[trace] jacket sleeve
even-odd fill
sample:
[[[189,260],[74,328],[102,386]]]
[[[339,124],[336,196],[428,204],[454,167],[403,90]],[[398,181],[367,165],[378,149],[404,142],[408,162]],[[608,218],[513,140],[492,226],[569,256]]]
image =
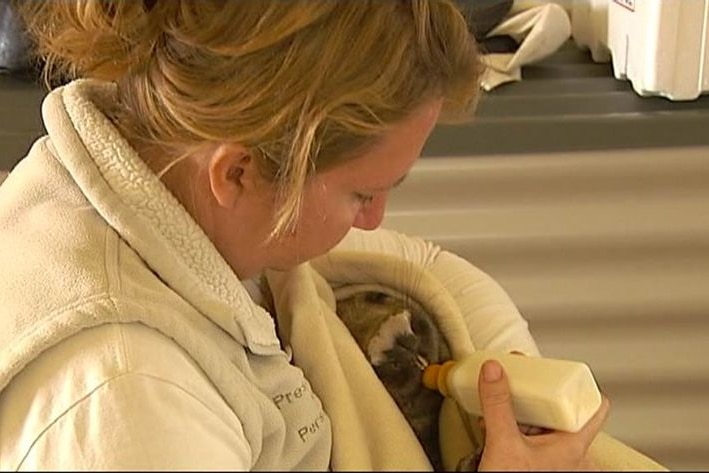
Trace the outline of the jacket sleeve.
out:
[[[250,451],[243,433],[234,432],[200,401],[178,387],[161,380],[138,374],[128,374],[108,381],[55,420],[35,441],[20,465],[21,470],[61,470],[68,471],[91,470],[250,470]]]
[[[206,378],[162,336],[152,335],[147,327],[124,327],[110,324],[86,330],[65,340],[41,355],[23,370],[0,396],[0,470],[58,470],[62,471],[99,470],[250,470],[252,463],[252,451],[239,421],[227,415],[229,411]],[[143,361],[133,356],[126,357],[120,347],[120,337],[138,341],[164,345],[169,354],[175,352],[177,356],[165,356],[165,350],[142,349],[141,354],[153,353]]]
[[[464,259],[432,243],[416,237],[408,236],[392,230],[382,229],[367,231],[352,229],[335,250],[348,250],[377,252],[400,257],[426,268],[446,287],[461,309],[473,343],[477,349],[485,349],[505,351],[519,351],[531,356],[539,356],[539,351],[529,331],[527,321],[523,319],[517,308],[503,288],[487,274]]]

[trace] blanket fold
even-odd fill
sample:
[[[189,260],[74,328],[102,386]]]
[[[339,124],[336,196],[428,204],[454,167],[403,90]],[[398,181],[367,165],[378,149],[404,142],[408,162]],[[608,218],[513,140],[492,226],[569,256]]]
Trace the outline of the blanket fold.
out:
[[[561,6],[552,3],[537,6],[512,15],[504,20],[489,33],[488,37],[503,36],[510,36],[519,44],[519,48],[513,53],[491,53],[482,55],[482,61],[486,66],[481,81],[481,85],[484,90],[489,91],[505,83],[522,80],[522,67],[539,61],[554,53],[569,39],[571,32],[571,23],[567,13]]]
[[[431,470],[431,465],[403,415],[389,395],[347,329],[328,304],[319,297],[317,285],[322,291],[324,280],[307,264],[287,273],[268,272],[267,279],[274,297],[280,335],[284,344],[291,346],[295,364],[301,368],[321,401],[332,423],[333,443],[331,466],[333,470],[397,470],[404,471]]]
[[[332,470],[431,470],[431,465],[410,426],[382,384],[353,337],[335,312],[334,292],[348,285],[381,285],[411,297],[434,317],[448,342],[455,360],[475,350],[458,306],[443,285],[424,268],[394,256],[352,251],[334,251],[286,273],[269,271],[266,277],[274,298],[281,340],[292,349],[295,363],[303,370],[333,424],[333,446],[331,466]],[[446,399],[441,412],[440,426],[441,448],[444,468],[453,470],[460,459],[471,453],[480,440],[479,431],[472,431],[471,426],[479,429],[469,416],[463,415],[451,399]],[[606,434],[600,434],[591,448],[594,461],[605,470],[666,470],[661,465]]]

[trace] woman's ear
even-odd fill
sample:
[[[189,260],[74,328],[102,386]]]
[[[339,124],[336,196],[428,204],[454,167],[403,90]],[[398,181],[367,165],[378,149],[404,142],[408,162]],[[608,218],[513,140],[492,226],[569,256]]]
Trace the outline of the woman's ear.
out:
[[[219,145],[209,158],[208,175],[211,193],[220,207],[234,208],[245,194],[254,190],[257,180],[260,176],[255,161],[247,149],[239,144],[230,143]]]

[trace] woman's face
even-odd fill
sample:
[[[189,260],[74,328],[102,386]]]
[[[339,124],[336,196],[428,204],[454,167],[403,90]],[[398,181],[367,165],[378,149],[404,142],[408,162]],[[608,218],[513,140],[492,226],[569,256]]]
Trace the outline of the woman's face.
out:
[[[441,105],[440,101],[426,103],[404,121],[392,127],[381,142],[361,156],[347,161],[328,170],[318,173],[311,178],[305,190],[302,211],[295,234],[271,246],[268,268],[282,269],[326,253],[342,240],[352,227],[367,230],[375,230],[382,222],[390,191],[402,182],[418,157],[439,116]]]
[[[367,230],[376,229],[382,222],[389,192],[402,182],[418,157],[439,116],[442,102],[436,99],[421,106],[407,118],[391,127],[379,142],[360,156],[316,174],[309,179],[304,192],[302,209],[294,232],[265,243],[272,227],[274,211],[275,193],[272,185],[253,186],[253,190],[241,196],[242,203],[232,216],[224,215],[211,223],[216,246],[241,279],[253,277],[265,269],[286,270],[327,252],[340,242],[352,227]]]

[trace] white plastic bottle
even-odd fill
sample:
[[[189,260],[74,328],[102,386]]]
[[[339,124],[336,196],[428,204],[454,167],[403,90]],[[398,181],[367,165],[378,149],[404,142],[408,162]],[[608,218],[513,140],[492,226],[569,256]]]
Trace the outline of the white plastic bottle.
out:
[[[480,369],[486,360],[495,359],[502,365],[509,381],[514,413],[519,423],[568,432],[578,432],[596,412],[602,403],[602,397],[589,367],[582,362],[545,358],[528,357],[521,355],[481,351],[477,351],[460,360],[447,362],[442,365],[429,365],[424,372],[422,384],[431,389],[436,389],[445,396],[452,397],[468,412],[475,415],[482,415],[478,390],[478,382]]]

